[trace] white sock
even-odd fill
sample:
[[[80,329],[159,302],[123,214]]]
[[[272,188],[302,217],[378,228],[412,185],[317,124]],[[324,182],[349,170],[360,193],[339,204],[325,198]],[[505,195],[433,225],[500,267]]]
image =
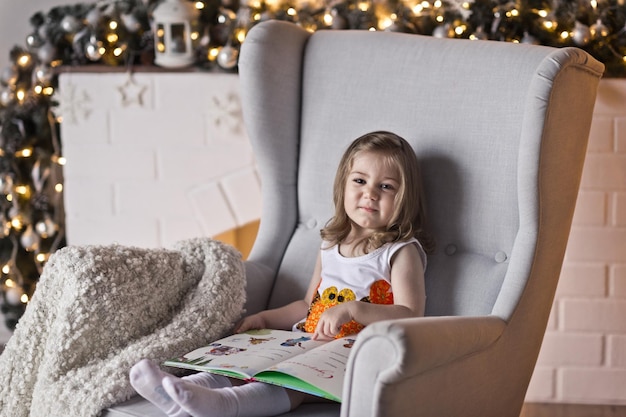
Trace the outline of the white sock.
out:
[[[171,398],[164,390],[162,386],[162,381],[164,377],[177,378],[163,371],[153,362],[146,359],[143,359],[132,367],[129,375],[131,384],[137,393],[154,404],[163,411],[170,417],[189,417],[189,414],[184,410],[175,402]],[[230,387],[232,385],[227,377],[202,372],[197,374],[193,374],[183,378],[187,382],[208,388],[213,388]]]
[[[193,384],[203,386],[207,388],[223,388],[232,386],[231,380],[227,377],[222,375],[205,372],[200,372],[198,373],[189,375],[182,378],[184,380]]]
[[[163,380],[163,388],[174,401],[184,410],[194,417],[269,417],[284,413],[292,409],[288,394],[284,388],[268,384],[256,382],[228,388],[212,389],[188,383],[183,380],[166,377]]]

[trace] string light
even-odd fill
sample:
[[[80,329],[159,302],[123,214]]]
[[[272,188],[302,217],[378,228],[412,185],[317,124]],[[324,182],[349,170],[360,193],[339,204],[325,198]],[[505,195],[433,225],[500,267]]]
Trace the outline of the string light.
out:
[[[16,91],[16,98],[17,98],[19,102],[23,102],[26,96],[26,92],[22,89],[20,89]]]
[[[17,60],[17,64],[21,67],[27,67],[31,65],[32,61],[31,56],[28,54],[23,54],[19,56]]]
[[[31,148],[24,148],[24,149],[17,151],[15,154],[16,157],[21,157],[26,158],[32,156],[33,152],[33,149]]]

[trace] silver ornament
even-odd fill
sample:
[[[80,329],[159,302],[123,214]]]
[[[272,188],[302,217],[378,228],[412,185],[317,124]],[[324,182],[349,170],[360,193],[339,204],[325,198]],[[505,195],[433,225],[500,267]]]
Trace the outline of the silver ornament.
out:
[[[57,224],[50,219],[47,215],[44,219],[36,223],[35,228],[40,237],[45,239],[49,237],[54,235],[58,229]]]
[[[230,24],[237,19],[237,15],[236,14],[233,10],[226,8],[220,8],[219,13],[217,17],[217,22],[220,24]]]
[[[85,16],[85,20],[88,25],[92,27],[97,27],[102,17],[102,13],[98,7],[95,7],[89,11]]]
[[[37,55],[40,61],[45,64],[49,64],[55,59],[57,52],[56,48],[51,42],[47,42],[38,50]]]
[[[71,15],[65,15],[61,21],[61,28],[67,33],[76,33],[80,27],[81,25],[80,21],[75,17]]]
[[[97,42],[95,43],[89,42],[91,43],[86,44],[85,47],[85,54],[88,59],[92,61],[97,61],[101,59],[102,55],[100,47]]]
[[[26,39],[26,43],[27,45],[31,50],[40,47],[43,43],[40,36],[36,33],[35,32],[28,35],[27,35]]]
[[[132,14],[122,14],[121,19],[125,27],[129,32],[133,33],[137,33],[141,28],[141,24],[137,18],[137,17]]]
[[[340,15],[337,9],[333,8],[330,14],[332,18],[331,28],[339,30],[343,29],[347,29],[349,25],[347,21],[344,17]]]
[[[0,81],[3,85],[7,86],[11,86],[15,84],[17,82],[18,76],[18,71],[16,67],[14,66],[9,66],[4,68],[0,74]]]
[[[610,31],[609,30],[602,22],[601,19],[598,19],[595,24],[592,25],[589,29],[591,38],[596,40],[604,38],[608,36]]]
[[[432,36],[436,38],[447,38],[454,37],[454,33],[451,29],[450,24],[446,24],[438,26],[432,31]]]
[[[484,26],[479,26],[476,30],[475,32],[470,35],[470,39],[475,40],[488,40],[489,36],[488,35],[485,31],[483,27]]]
[[[572,38],[575,44],[579,46],[585,46],[590,42],[591,38],[591,32],[589,26],[585,25],[578,21],[576,21],[575,24],[574,29],[572,33]]]
[[[34,73],[35,77],[37,81],[44,85],[49,85],[54,77],[54,72],[51,67],[44,65],[40,65],[35,68]]]
[[[37,34],[42,41],[48,39],[48,33],[47,35],[48,28],[47,24],[41,24],[37,29]]]
[[[11,104],[15,97],[14,93],[9,88],[5,88],[1,90],[0,91],[0,105],[5,106],[5,107]]]
[[[23,302],[21,301],[23,293],[20,288],[12,287],[8,288],[5,292],[5,296],[8,303],[12,305],[19,305]]]
[[[540,44],[539,40],[535,37],[531,35],[527,32],[524,32],[524,34],[520,42],[524,44],[538,45]]]
[[[26,251],[33,251],[38,249],[40,241],[40,236],[34,232],[32,225],[28,225],[26,229],[20,237],[20,242]]]
[[[221,68],[229,70],[235,68],[238,62],[238,57],[239,53],[238,49],[235,48],[229,45],[223,47],[220,51],[217,56],[217,63]]]

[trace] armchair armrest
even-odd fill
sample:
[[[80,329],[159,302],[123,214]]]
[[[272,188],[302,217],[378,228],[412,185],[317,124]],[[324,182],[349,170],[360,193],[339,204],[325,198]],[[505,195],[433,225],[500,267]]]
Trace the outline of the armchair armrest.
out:
[[[411,379],[483,351],[497,341],[506,327],[506,322],[499,317],[491,316],[481,317],[430,317],[378,322],[367,327],[359,334],[348,362],[343,390],[342,417],[355,416],[390,416],[389,410],[386,406],[387,401],[382,396],[382,391],[385,387],[411,383]]]

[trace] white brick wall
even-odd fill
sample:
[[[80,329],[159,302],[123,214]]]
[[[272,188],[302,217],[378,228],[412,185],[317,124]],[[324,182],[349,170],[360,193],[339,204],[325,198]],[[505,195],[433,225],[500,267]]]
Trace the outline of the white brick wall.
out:
[[[116,242],[144,246],[166,246],[179,239],[200,235],[211,235],[252,220],[260,214],[260,198],[253,160],[247,141],[237,122],[235,98],[238,87],[235,75],[184,73],[180,74],[136,74],[135,81],[146,88],[141,94],[142,102],[123,103],[119,87],[128,80],[125,74],[65,74],[60,78],[65,97],[75,97],[64,104],[66,119],[62,126],[62,137],[68,162],[66,169],[66,203],[69,241],[73,244]],[[626,100],[626,80],[602,80],[600,86],[582,184],[565,262],[546,336],[527,396],[527,401],[544,402],[626,404]]]
[[[606,79],[601,82],[593,120],[587,156],[572,230],[550,322],[526,400],[548,402],[626,404],[626,100],[626,80]]]

